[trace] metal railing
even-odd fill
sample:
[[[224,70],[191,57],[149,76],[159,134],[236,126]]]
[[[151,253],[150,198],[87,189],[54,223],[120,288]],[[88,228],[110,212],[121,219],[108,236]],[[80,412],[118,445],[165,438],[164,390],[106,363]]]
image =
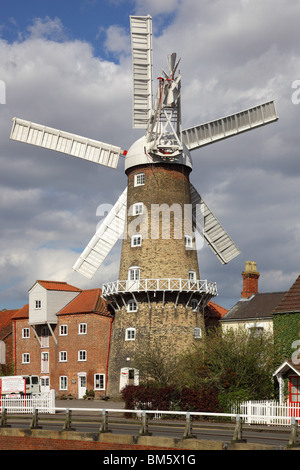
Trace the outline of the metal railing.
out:
[[[54,411],[63,412],[65,415],[62,424],[62,431],[72,431],[76,430],[75,424],[76,418],[73,417],[72,412],[80,412],[81,416],[83,412],[94,412],[98,418],[98,434],[107,433],[112,433],[110,425],[114,422],[115,418],[111,418],[111,423],[109,423],[109,413],[115,415],[121,413],[123,417],[128,413],[135,415],[140,421],[140,427],[138,432],[138,436],[151,435],[149,428],[149,418],[153,415],[158,414],[165,417],[171,419],[175,416],[184,418],[183,426],[182,439],[197,438],[195,434],[197,430],[193,428],[193,418],[207,417],[220,419],[229,418],[234,425],[232,443],[237,442],[247,442],[243,437],[243,423],[247,415],[232,413],[193,412],[177,411],[151,410],[139,410],[88,408],[66,408],[56,407]],[[299,447],[298,435],[299,423],[300,418],[292,417],[286,417],[289,421],[290,429],[289,440],[287,446],[294,447]],[[19,408],[11,406],[2,410],[0,417],[0,429],[10,427],[8,412],[12,412],[19,413]],[[34,409],[30,424],[30,429],[41,429],[39,412],[43,412],[43,409]],[[178,426],[178,420],[176,422]]]

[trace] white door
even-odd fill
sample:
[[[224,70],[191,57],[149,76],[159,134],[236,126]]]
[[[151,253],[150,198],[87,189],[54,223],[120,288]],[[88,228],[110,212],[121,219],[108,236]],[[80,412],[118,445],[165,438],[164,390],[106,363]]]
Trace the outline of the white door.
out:
[[[41,354],[41,372],[44,373],[49,373],[49,354],[48,352],[44,352],[42,353]]]
[[[122,368],[120,372],[120,386],[119,390],[121,391],[126,385],[139,385],[139,372],[137,369],[129,368]]]
[[[45,392],[49,392],[50,390],[50,381],[49,377],[41,377],[40,380],[40,385],[41,393]]]
[[[81,399],[82,399],[86,392],[86,385],[87,387],[86,378],[86,374],[78,374],[78,398]]]

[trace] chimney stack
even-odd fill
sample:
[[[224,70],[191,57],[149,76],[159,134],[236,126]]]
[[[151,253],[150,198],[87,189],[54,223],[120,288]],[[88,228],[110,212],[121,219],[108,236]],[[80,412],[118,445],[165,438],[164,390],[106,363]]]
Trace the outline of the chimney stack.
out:
[[[243,282],[243,290],[241,294],[243,299],[244,298],[248,298],[252,296],[253,294],[257,294],[258,292],[258,280],[260,275],[259,274],[257,270],[257,266],[256,262],[246,261],[245,264],[245,269],[243,273],[242,272]]]

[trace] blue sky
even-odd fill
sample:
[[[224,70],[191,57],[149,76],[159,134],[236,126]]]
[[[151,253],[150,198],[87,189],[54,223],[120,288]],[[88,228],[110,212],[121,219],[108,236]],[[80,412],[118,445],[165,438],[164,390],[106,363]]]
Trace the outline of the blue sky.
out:
[[[217,282],[219,295],[216,301],[227,309],[238,300],[242,289],[241,274],[246,260],[256,261],[260,275],[259,285],[261,293],[288,289],[299,274],[300,258],[300,197],[299,132],[300,106],[292,102],[293,82],[300,79],[299,25],[300,5],[298,0],[163,0],[101,0],[50,1],[34,0],[12,0],[1,5],[0,32],[0,79],[6,88],[6,104],[0,104],[0,308],[22,307],[28,301],[28,290],[37,279],[49,279],[69,282],[81,288],[91,288],[118,279],[120,243],[111,253],[93,280],[89,281],[73,271],[72,266],[93,235],[98,224],[97,207],[104,203],[114,204],[126,185],[126,176],[121,162],[117,171],[96,166],[90,163],[9,141],[11,121],[15,116],[116,145],[126,149],[143,134],[131,126],[132,89],[129,14],[153,15],[153,34],[154,78],[166,65],[166,56],[175,51],[181,58],[183,127],[190,127],[274,99],[279,117],[278,123],[202,149],[192,154],[194,164],[191,181],[243,253],[226,266],[222,266],[208,248],[203,248],[198,254],[201,278]]]
[[[124,26],[129,32],[128,15],[134,13],[134,1],[88,0],[65,0],[61,1],[55,0],[48,1],[40,0],[13,0],[5,3],[1,7],[1,36],[10,42],[20,39],[20,34],[22,38],[28,34],[28,30],[37,18],[44,19],[48,17],[54,20],[59,19],[63,26],[63,35],[60,31],[61,38],[72,40],[78,39],[92,43],[95,49],[95,54],[104,56],[105,52],[103,48],[103,38],[101,32],[106,30],[113,23]]]

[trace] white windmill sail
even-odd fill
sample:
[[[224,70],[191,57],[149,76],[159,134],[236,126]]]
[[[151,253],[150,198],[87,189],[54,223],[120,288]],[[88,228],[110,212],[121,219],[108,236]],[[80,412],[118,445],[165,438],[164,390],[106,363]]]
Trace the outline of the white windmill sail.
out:
[[[120,237],[124,230],[126,216],[127,198],[127,187],[121,195],[111,210],[105,218],[93,237],[72,268],[91,280],[104,260]]]
[[[131,36],[132,58],[133,80],[133,128],[147,128],[148,122],[150,118],[152,107],[153,92],[152,89],[153,85],[152,66],[152,19],[150,15],[146,16],[130,16]]]
[[[183,141],[189,150],[194,150],[198,148],[232,136],[270,123],[279,119],[276,113],[274,101],[268,102],[226,117],[221,118],[217,120],[182,130],[182,135]]]
[[[18,118],[14,118],[10,138],[17,141],[34,145],[44,148],[60,152],[100,164],[108,167],[117,168],[119,156],[122,151],[120,147],[115,146],[98,141],[90,139],[73,134],[48,127]]]
[[[203,200],[192,184],[190,184],[191,201],[193,210],[193,222],[195,223],[197,231],[201,234],[203,234],[205,240],[209,246],[223,264],[227,264],[231,260],[240,254],[240,252],[233,241]],[[198,217],[197,211],[201,211],[204,216],[204,227],[198,225],[198,222],[203,220],[203,217]]]

